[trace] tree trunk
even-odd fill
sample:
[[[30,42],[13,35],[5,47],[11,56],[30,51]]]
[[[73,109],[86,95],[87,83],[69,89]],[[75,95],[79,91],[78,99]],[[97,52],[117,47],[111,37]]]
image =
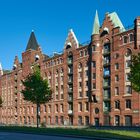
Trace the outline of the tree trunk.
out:
[[[39,128],[39,104],[37,102],[37,106],[36,110],[37,108],[36,113],[37,124],[37,128]]]

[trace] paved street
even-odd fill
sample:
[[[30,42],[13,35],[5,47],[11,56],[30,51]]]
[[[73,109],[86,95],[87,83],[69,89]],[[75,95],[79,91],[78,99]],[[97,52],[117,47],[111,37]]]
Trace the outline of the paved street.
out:
[[[0,140],[85,140],[87,139],[76,138],[72,138],[70,137],[71,138],[66,137],[62,137],[52,136],[36,135],[30,134],[14,133],[2,132],[0,132]]]

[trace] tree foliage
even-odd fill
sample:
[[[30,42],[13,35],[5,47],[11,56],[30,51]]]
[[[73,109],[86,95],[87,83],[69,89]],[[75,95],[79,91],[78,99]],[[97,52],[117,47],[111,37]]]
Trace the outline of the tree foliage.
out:
[[[132,85],[132,87],[136,92],[140,92],[140,53],[137,54],[139,55],[134,55],[133,54],[131,63],[130,67],[131,69],[129,79]]]
[[[47,80],[43,80],[43,78],[41,76],[40,71],[38,67],[35,67],[34,72],[28,76],[27,76],[25,80],[23,81],[22,82],[25,88],[24,89],[23,91],[22,89],[23,96],[24,94],[24,99],[28,101],[30,101],[36,104],[36,103],[41,104],[48,102],[51,98],[51,91]]]
[[[24,89],[20,92],[23,93],[24,99],[24,100],[29,101],[30,101],[35,104],[37,105],[37,128],[38,126],[39,111],[38,109],[41,103],[42,104],[47,103],[50,99],[51,101],[52,96],[51,95],[52,93],[47,80],[43,80],[43,77],[42,79],[41,75],[39,67],[37,67],[37,66],[33,68],[34,72],[28,75],[25,80],[22,81],[23,85],[24,85]]]

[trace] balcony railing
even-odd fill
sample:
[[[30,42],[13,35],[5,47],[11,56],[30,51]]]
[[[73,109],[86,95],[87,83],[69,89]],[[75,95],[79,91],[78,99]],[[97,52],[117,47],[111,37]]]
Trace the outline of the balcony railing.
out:
[[[104,82],[103,85],[103,87],[109,87],[110,85],[110,83],[108,82]]]
[[[73,70],[69,70],[68,73],[69,74],[73,74]]]
[[[108,49],[104,49],[103,52],[104,55],[109,55],[110,54],[110,50]]]
[[[110,65],[110,60],[104,60],[103,62],[104,66],[109,65]]]
[[[74,80],[70,79],[69,78],[68,83],[72,83],[73,81]]]
[[[68,65],[72,64],[74,62],[72,61],[74,60],[70,59],[68,60],[67,61]]]
[[[71,93],[73,92],[73,89],[72,88],[68,88],[68,92]]]
[[[109,112],[110,111],[110,107],[105,107],[103,108],[104,112]]]
[[[68,102],[69,100],[70,102],[73,101],[73,97],[71,96],[69,96],[68,98]]]
[[[103,98],[105,100],[110,100],[110,95],[104,95]]]

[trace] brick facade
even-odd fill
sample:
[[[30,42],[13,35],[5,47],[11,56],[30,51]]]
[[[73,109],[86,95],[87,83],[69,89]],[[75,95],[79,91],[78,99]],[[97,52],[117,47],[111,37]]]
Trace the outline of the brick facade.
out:
[[[113,13],[107,13],[102,25],[99,30],[99,34],[94,33],[92,34],[90,43],[86,45],[81,45],[76,38],[74,31],[70,30],[64,46],[63,54],[56,54],[52,57],[43,54],[40,46],[36,46],[37,42],[28,44],[26,51],[22,53],[22,63],[19,61],[17,55],[14,59],[13,69],[9,72],[0,75],[0,94],[3,100],[3,105],[0,109],[0,123],[7,124],[30,125],[36,124],[36,106],[29,102],[23,100],[23,97],[20,91],[24,88],[21,81],[23,79],[31,72],[34,65],[39,65],[41,70],[42,77],[48,80],[50,86],[53,92],[53,99],[48,103],[40,106],[40,123],[44,123],[47,125],[75,125],[73,126],[82,125],[111,125],[115,126],[119,125],[128,126],[135,125],[140,125],[140,95],[131,89],[131,84],[128,79],[130,71],[129,65],[131,60],[131,55],[139,52],[140,46],[140,17],[137,17],[134,22],[134,26],[129,29],[124,29],[119,26],[120,22],[113,19],[118,17]],[[30,36],[34,36],[33,31]]]

